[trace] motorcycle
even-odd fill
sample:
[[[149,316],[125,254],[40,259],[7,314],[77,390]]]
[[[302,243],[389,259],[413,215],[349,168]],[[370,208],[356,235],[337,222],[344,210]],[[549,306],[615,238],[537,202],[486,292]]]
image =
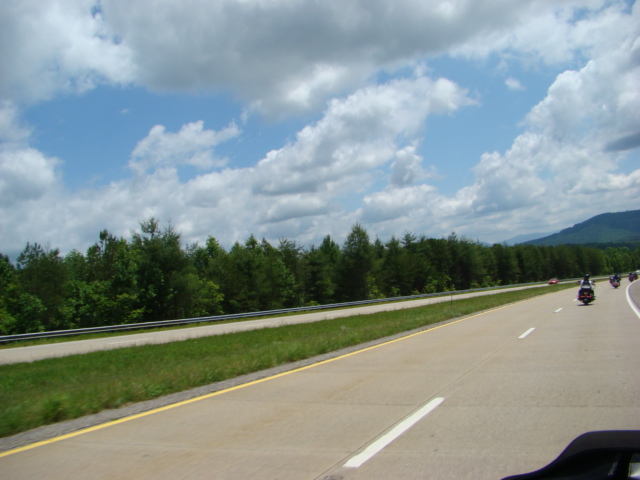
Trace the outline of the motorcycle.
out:
[[[620,283],[616,281],[614,281],[611,284],[615,290],[616,289],[620,286]]]
[[[585,306],[592,302],[595,301],[595,294],[593,289],[588,287],[581,287],[578,293],[578,300],[582,302]]]

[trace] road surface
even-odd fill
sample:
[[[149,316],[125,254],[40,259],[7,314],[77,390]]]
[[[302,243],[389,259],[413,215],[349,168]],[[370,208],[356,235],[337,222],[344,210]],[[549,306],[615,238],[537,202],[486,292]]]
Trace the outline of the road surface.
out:
[[[495,479],[540,468],[555,458],[572,439],[587,431],[607,429],[640,429],[640,356],[638,350],[640,319],[628,304],[624,289],[615,290],[602,284],[595,305],[579,306],[571,289],[507,306],[313,365],[80,432],[0,454],[0,477],[11,479],[234,479],[324,480],[389,479]]]

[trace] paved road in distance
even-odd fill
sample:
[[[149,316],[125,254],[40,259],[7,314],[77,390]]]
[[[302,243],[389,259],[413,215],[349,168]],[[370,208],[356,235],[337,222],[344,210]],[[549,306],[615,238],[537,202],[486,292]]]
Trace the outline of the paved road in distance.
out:
[[[498,479],[507,475],[534,470],[553,460],[572,439],[586,431],[606,429],[640,429],[640,357],[637,346],[640,335],[640,320],[627,302],[624,290],[601,285],[595,305],[577,305],[574,290],[566,290],[480,314],[386,344],[160,410],[98,427],[69,438],[54,439],[34,448],[0,454],[0,468],[3,478],[20,479],[167,479],[182,478],[303,480],[308,479]],[[407,429],[386,443],[400,427]]]

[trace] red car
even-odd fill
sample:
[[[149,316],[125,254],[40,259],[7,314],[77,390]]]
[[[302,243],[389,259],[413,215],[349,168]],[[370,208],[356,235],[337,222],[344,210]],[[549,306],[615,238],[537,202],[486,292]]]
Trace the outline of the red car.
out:
[[[554,285],[559,283],[559,280],[557,278],[553,278],[549,280],[548,284],[550,285]]]

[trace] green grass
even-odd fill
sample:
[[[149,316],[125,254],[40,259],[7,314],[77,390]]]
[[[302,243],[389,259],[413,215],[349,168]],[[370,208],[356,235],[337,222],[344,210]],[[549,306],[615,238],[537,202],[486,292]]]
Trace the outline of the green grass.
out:
[[[318,322],[242,332],[164,344],[112,350],[32,362],[0,366],[0,438],[37,427],[110,409],[205,385],[360,344],[509,303],[556,291],[567,287],[559,286],[529,289],[448,302],[413,309],[356,316]]]
[[[24,340],[17,340],[4,343],[0,343],[0,350],[25,347],[30,346],[36,346],[86,340],[133,335],[144,333],[151,333],[170,330],[201,327],[211,325],[212,322],[203,321],[205,322],[194,323],[183,325],[148,328],[142,328],[118,331],[119,332],[105,332],[87,333],[75,335],[67,335],[54,337]],[[273,317],[273,315],[267,315],[265,316],[258,316],[215,321],[216,325],[240,322],[243,321],[253,321]],[[347,307],[334,308],[323,310],[323,312],[330,312],[336,310],[354,309],[362,307],[362,305],[355,305]],[[441,292],[438,297],[454,298],[464,292],[453,293]],[[291,316],[300,315],[299,311],[290,313],[278,314],[279,317],[284,316]]]
[[[181,325],[177,325],[161,327],[132,329],[113,332],[101,332],[77,334],[24,340],[16,340],[0,344],[0,350],[33,346],[38,346],[61,343],[113,337],[117,337],[150,333],[173,330],[206,326],[227,324],[245,321],[254,321],[273,317],[273,315],[266,315],[262,316],[255,316],[225,320],[217,320],[214,322],[206,321]],[[360,308],[363,305],[356,305],[347,307],[323,309],[322,312],[329,312],[337,310],[343,310]],[[278,313],[277,317],[286,317],[300,315],[300,312],[293,312],[289,313]],[[451,294],[443,293],[439,296],[449,298]]]

